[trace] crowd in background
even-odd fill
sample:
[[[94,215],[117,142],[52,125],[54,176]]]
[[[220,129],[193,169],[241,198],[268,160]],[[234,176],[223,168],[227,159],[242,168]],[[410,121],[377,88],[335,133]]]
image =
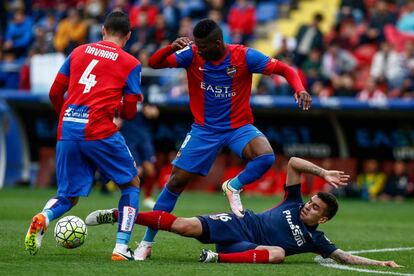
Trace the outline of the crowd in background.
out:
[[[236,0],[230,1],[218,0],[59,0],[6,0],[0,2],[0,88],[15,89],[30,91],[30,58],[35,55],[59,52],[67,55],[80,44],[101,40],[101,25],[106,13],[119,8],[130,15],[132,36],[125,49],[139,59],[144,66],[143,83],[145,93],[167,93],[174,98],[187,94],[186,75],[178,70],[163,75],[162,70],[154,72],[146,68],[149,56],[158,48],[171,42],[179,36],[192,37],[192,29],[197,20],[207,17],[216,21],[222,27],[225,43],[240,43],[253,46],[255,39],[255,30],[280,17],[288,17],[290,11],[296,8],[297,0],[266,0],[258,1]],[[400,97],[409,100],[414,98],[414,0],[389,1],[381,0],[342,0],[337,14],[335,26],[327,33],[321,33],[320,25],[324,19],[322,14],[315,14],[312,24],[300,26],[292,45],[285,38],[274,57],[296,68],[309,92],[315,97],[348,96],[364,101]],[[368,160],[361,167],[355,169],[355,185],[341,193],[360,196],[367,200],[377,199],[388,200],[393,198],[398,199],[414,195],[414,185],[406,163],[398,161],[382,169],[375,160]],[[281,192],[286,174],[282,160],[259,181],[248,187],[246,192],[273,194]],[[284,79],[279,76],[262,77],[254,93],[261,95],[292,95],[291,89]],[[244,165],[227,155],[222,167],[223,180],[236,175]],[[170,172],[169,155],[163,154],[157,161],[157,182],[162,185]],[[320,178],[304,179],[304,194],[327,188]],[[322,160],[323,165],[330,168],[331,160]]]
[[[73,48],[81,44],[101,40],[101,25],[104,17],[110,10],[119,9],[129,13],[131,21],[132,36],[125,49],[141,60],[145,68],[149,56],[158,48],[173,41],[178,36],[192,36],[192,28],[197,20],[208,17],[218,22],[223,29],[224,39],[227,43],[238,43],[253,45],[256,30],[279,17],[288,16],[290,10],[296,7],[298,1],[286,0],[266,0],[258,1],[236,0],[231,1],[217,0],[195,0],[191,1],[177,0],[64,0],[57,1],[44,0],[25,1],[24,0],[3,1],[0,5],[0,88],[11,88],[30,89],[30,78],[28,60],[32,55],[59,52],[68,55]],[[328,33],[321,33],[320,24],[324,19],[322,14],[315,14],[312,24],[300,26],[293,44],[284,41],[274,57],[295,67],[301,76],[305,85],[312,95],[320,97],[341,96],[356,97],[360,100],[383,100],[387,98],[402,97],[410,99],[414,97],[414,0],[391,1],[381,0],[342,0],[337,15],[336,23]],[[149,79],[143,82],[147,86],[163,87],[162,91],[176,97],[187,93],[186,82],[180,73],[166,76],[149,73]],[[262,78],[255,92],[259,94],[289,95],[293,92],[284,79],[278,76]]]

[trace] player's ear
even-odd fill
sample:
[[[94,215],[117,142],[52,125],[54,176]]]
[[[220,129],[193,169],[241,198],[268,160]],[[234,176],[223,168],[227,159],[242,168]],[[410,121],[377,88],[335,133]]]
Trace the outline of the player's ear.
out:
[[[318,220],[318,224],[323,224],[328,221],[328,217],[324,216],[323,216]]]
[[[106,36],[106,30],[104,26],[102,26],[101,31],[102,37]]]
[[[130,39],[131,35],[131,31],[130,30],[126,36],[126,40],[128,41]]]

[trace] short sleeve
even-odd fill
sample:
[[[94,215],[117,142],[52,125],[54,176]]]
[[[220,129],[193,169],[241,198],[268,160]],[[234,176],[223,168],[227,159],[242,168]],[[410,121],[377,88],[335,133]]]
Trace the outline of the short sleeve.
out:
[[[302,198],[301,189],[301,185],[299,184],[295,184],[297,185],[285,186],[285,193],[284,200],[287,201],[293,201],[301,203],[303,202]]]
[[[246,52],[246,60],[248,67],[249,71],[252,73],[263,73],[268,64],[271,60],[269,56],[267,56],[260,52],[252,48],[248,48]]]
[[[317,232],[314,234],[314,238],[315,248],[314,252],[321,255],[324,258],[328,258],[337,248],[324,234],[323,232]]]
[[[124,92],[128,94],[132,94],[137,95],[142,94],[141,87],[141,64],[138,64],[129,74],[124,88]]]
[[[190,65],[192,61],[193,57],[193,52],[192,45],[190,44],[184,48],[175,52],[174,54],[176,58],[177,66],[177,67],[182,68],[188,68]]]
[[[64,62],[59,71],[59,73],[60,73],[66,76],[67,77],[71,76],[70,75],[70,61],[71,55],[69,55]]]

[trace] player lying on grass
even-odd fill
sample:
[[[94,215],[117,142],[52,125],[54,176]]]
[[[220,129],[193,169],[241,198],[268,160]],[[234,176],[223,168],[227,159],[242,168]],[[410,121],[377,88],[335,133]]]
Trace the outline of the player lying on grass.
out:
[[[301,173],[308,173],[322,177],[328,183],[336,188],[347,184],[349,176],[340,171],[330,170],[325,170],[308,161],[293,156],[289,161],[288,166],[284,200],[276,206],[261,213],[254,213],[248,210],[244,217],[240,218],[232,213],[225,213],[187,218],[180,218],[163,211],[143,212],[138,215],[136,223],[160,230],[170,231],[185,237],[193,237],[203,243],[214,243],[218,253],[208,250],[203,250],[200,256],[200,262],[256,263],[281,263],[288,255],[310,252],[320,254],[325,258],[329,257],[339,262],[348,264],[373,265],[399,267],[394,261],[379,261],[352,255],[338,248],[325,237],[324,233],[316,230],[319,224],[325,223],[335,215],[338,209],[338,204],[335,196],[329,193],[321,192],[311,197],[308,202],[303,203],[300,184]],[[86,224],[95,225],[115,222],[119,218],[117,209],[93,211],[86,219]]]

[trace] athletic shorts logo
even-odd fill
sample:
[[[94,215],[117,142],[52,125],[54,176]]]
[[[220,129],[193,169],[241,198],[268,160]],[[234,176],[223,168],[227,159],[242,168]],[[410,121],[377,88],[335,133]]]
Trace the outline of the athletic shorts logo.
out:
[[[132,207],[128,206],[124,206],[123,211],[122,222],[121,227],[121,231],[127,232],[131,232],[132,230],[132,228],[135,222],[134,220],[135,220],[136,209]]]

